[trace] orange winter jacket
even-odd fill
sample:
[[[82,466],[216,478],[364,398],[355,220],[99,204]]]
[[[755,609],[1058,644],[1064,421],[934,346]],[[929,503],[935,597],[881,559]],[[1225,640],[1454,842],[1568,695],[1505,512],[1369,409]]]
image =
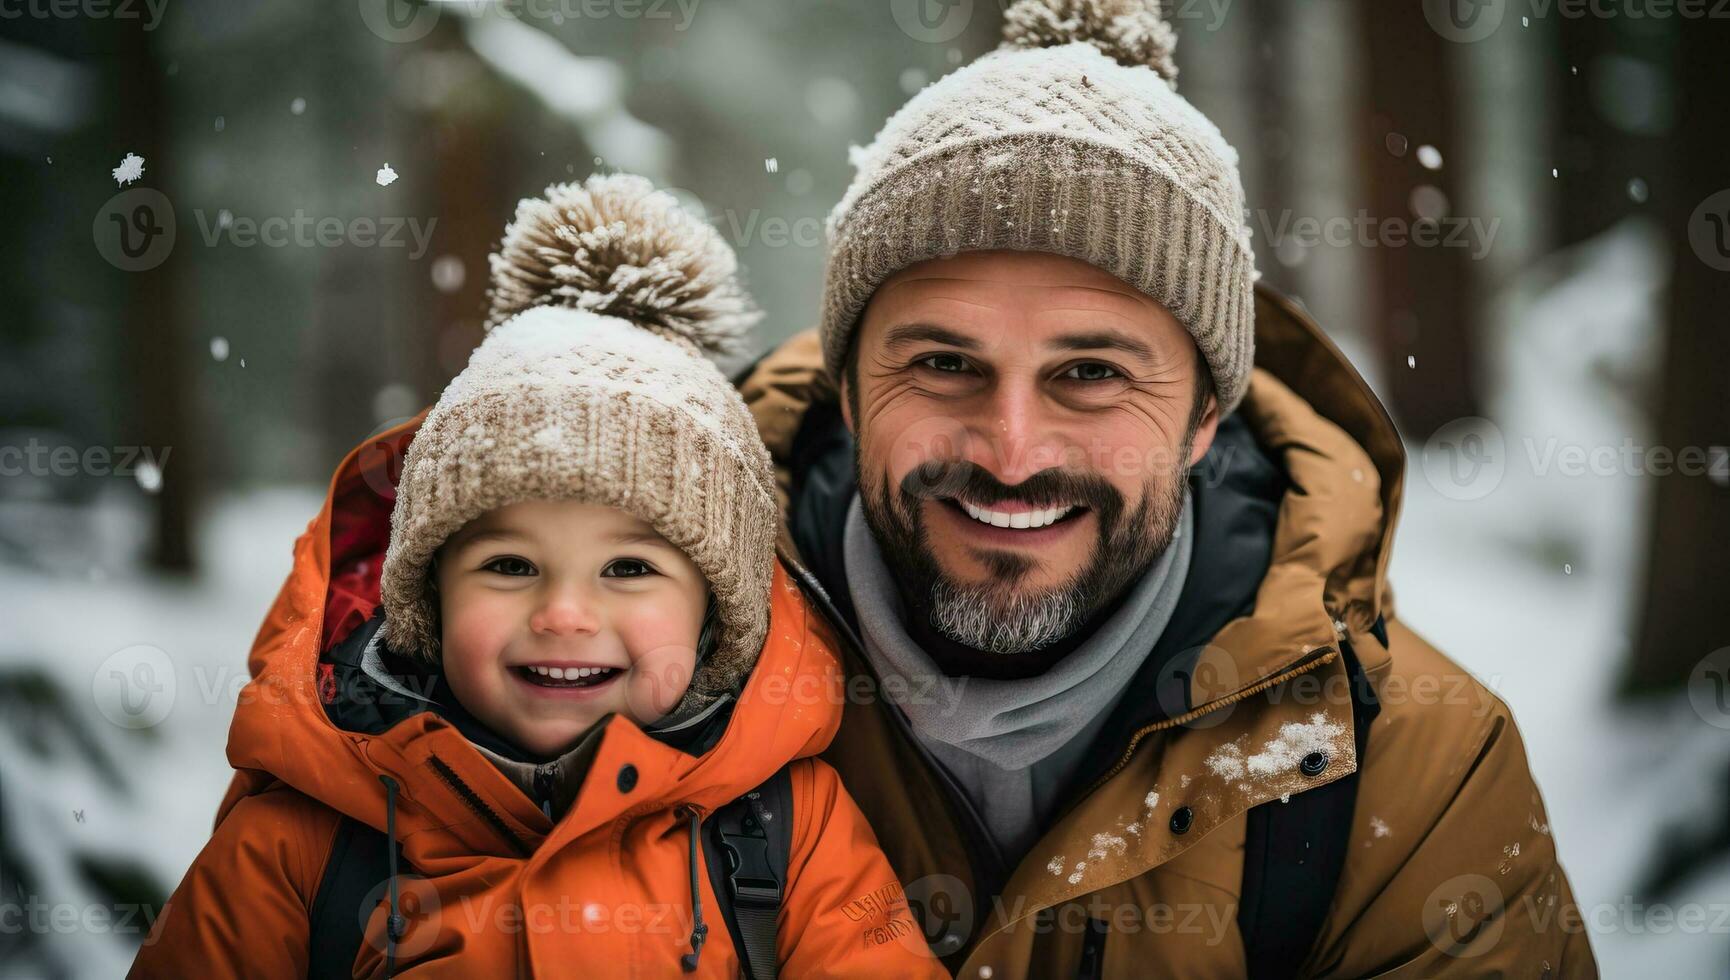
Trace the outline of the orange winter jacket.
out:
[[[782,976],[945,977],[911,918],[899,885],[864,818],[829,766],[813,757],[830,743],[841,719],[841,677],[830,634],[779,565],[774,578],[769,639],[717,742],[697,755],[657,740],[623,717],[603,722],[589,768],[575,800],[555,822],[450,723],[433,711],[416,712],[374,735],[343,729],[326,712],[330,678],[319,657],[372,612],[398,466],[419,418],[356,447],[337,469],[324,508],[295,544],[293,569],[255,640],[228,743],[228,760],[239,771],[218,813],[214,834],[172,895],[132,967],[131,977],[229,976],[303,978],[309,967],[309,917],[342,815],[395,835],[406,863],[397,877],[399,910],[408,921],[394,951],[396,975],[417,977],[734,977],[742,968],[707,873],[691,837],[696,822],[790,764],[793,830],[776,942]],[[355,977],[384,976],[389,892],[381,891],[352,969]],[[683,972],[699,907],[709,927],[694,973]],[[394,819],[388,828],[385,775],[397,782]]]

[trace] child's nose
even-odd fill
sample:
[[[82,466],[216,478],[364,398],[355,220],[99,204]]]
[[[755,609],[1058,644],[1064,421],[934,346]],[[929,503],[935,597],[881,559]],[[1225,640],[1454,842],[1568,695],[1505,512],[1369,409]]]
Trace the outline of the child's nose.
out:
[[[591,633],[598,632],[600,619],[598,608],[588,595],[576,589],[560,589],[550,593],[531,615],[530,626],[537,633],[560,635]]]

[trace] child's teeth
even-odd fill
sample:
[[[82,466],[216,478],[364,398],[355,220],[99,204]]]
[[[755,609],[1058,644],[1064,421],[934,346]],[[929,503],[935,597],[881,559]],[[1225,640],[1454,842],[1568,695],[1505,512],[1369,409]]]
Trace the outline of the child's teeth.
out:
[[[550,667],[538,665],[530,665],[526,668],[541,676],[556,680],[575,680],[599,677],[613,672],[616,668],[588,667],[576,667],[570,668]]]

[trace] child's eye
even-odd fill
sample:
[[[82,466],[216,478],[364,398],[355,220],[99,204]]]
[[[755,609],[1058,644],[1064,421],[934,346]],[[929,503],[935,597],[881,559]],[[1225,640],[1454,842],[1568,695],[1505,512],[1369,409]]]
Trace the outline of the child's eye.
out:
[[[528,561],[516,556],[503,556],[490,560],[482,566],[483,570],[491,571],[501,575],[514,576],[530,576],[536,574],[536,567]]]
[[[645,562],[637,559],[618,559],[608,564],[603,570],[603,577],[611,577],[630,578],[647,576],[655,573],[654,569]]]

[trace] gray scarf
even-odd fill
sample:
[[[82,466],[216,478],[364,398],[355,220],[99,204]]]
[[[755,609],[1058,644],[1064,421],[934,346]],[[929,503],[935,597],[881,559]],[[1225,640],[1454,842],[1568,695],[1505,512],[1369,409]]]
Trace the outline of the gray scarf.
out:
[[[857,493],[847,513],[843,547],[847,581],[868,658],[882,681],[898,675],[908,683],[887,684],[887,689],[920,693],[896,700],[922,741],[964,751],[1002,770],[1028,769],[1067,745],[1085,731],[1096,731],[1161,635],[1177,603],[1190,565],[1193,507],[1187,488],[1173,543],[1133,587],[1121,607],[1084,642],[1040,676],[1009,680],[972,677],[948,685],[930,657],[911,640],[904,625],[906,607],[864,517]]]

